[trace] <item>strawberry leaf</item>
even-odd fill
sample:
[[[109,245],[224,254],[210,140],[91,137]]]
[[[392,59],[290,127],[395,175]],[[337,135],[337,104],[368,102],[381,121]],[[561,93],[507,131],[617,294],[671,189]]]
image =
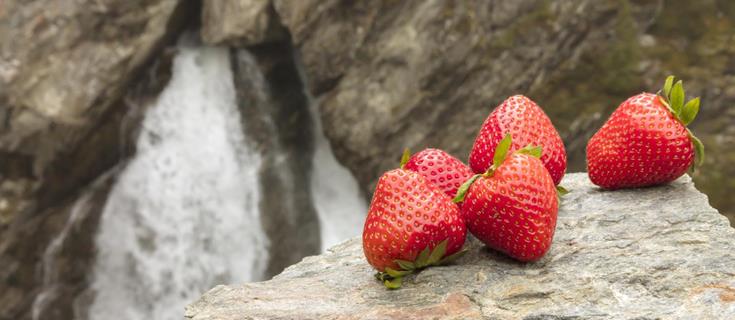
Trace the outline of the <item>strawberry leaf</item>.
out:
[[[517,153],[529,155],[536,158],[540,158],[542,154],[542,147],[540,146],[535,146],[529,145],[517,151],[519,152]]]
[[[695,148],[695,154],[696,162],[695,162],[697,166],[701,166],[704,162],[705,156],[705,151],[703,143],[687,128],[687,131],[692,142]]]
[[[416,266],[416,268],[422,268],[428,265],[429,264],[427,264],[430,253],[430,249],[428,245],[425,249],[420,252],[415,262],[414,263]]]
[[[405,270],[398,270],[388,267],[385,268],[385,272],[379,272],[375,274],[376,279],[383,283],[387,289],[397,289],[401,287],[403,277],[420,271],[426,267],[445,264],[454,260],[464,254],[468,250],[464,249],[447,257],[442,258],[445,254],[449,239],[445,239],[435,246],[432,251],[429,246],[422,250],[414,262],[397,259],[393,261]]]
[[[556,187],[557,193],[559,196],[563,196],[569,193],[569,191],[567,189],[560,185],[559,185],[557,186]]]
[[[427,265],[434,265],[439,262],[446,252],[447,242],[448,244],[448,239],[446,239],[442,241],[432,250],[427,262]]]
[[[670,97],[670,105],[674,112],[675,116],[679,117],[684,103],[685,96],[681,80],[678,80],[673,86]]]
[[[413,262],[408,261],[398,259],[393,261],[400,266],[403,270],[413,270],[416,268]]]
[[[453,201],[455,203],[459,203],[463,201],[466,196],[466,194],[472,184],[475,180],[481,176],[480,174],[475,174],[461,185],[459,189],[458,188],[457,193]]]
[[[402,155],[400,162],[400,168],[403,169],[408,161],[409,161],[411,155],[410,150],[409,148],[405,148]]]
[[[512,139],[510,134],[506,134],[504,138],[499,142],[495,150],[493,161],[493,167],[498,168],[502,164],[506,157],[510,148],[512,143]]]
[[[384,284],[385,287],[391,290],[399,289],[401,287],[402,283],[402,277],[398,277],[398,278],[384,280],[383,284]]]
[[[700,98],[698,97],[687,102],[682,111],[680,118],[682,122],[686,125],[690,124],[696,117],[699,111],[700,105]]]
[[[672,75],[671,75],[666,78],[665,83],[663,89],[664,97],[669,98],[670,94],[674,81],[675,77]]]
[[[395,270],[391,268],[387,267],[386,266],[385,270],[387,274],[394,278],[399,278],[412,273],[412,271],[400,270]]]
[[[378,272],[374,274],[375,278],[380,281],[381,281],[381,282],[385,280],[385,278],[386,274],[381,272]]]

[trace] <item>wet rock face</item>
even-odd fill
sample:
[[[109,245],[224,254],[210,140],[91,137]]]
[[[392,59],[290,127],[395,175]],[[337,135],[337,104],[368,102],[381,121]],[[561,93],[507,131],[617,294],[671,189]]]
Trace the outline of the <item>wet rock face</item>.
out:
[[[34,217],[16,224],[6,231],[0,233],[0,265],[4,266],[0,272],[0,319],[20,319],[29,318],[34,311],[37,319],[69,319],[74,318],[75,300],[85,289],[86,280],[91,270],[91,262],[95,254],[94,237],[101,212],[110,189],[114,182],[114,174],[110,173],[101,177],[76,198],[40,212]]]
[[[320,231],[319,222],[312,197],[310,181],[314,151],[314,128],[305,91],[294,62],[292,49],[288,42],[280,41],[246,50],[237,50],[233,52],[232,62],[237,99],[244,130],[261,157],[259,180],[262,199],[259,204],[263,228],[270,240],[269,255],[266,278],[270,278],[287,267],[297,262],[304,256],[318,253],[320,249]]]
[[[395,318],[422,319],[428,316],[450,319],[510,318],[538,319],[543,318],[693,318],[726,319],[735,317],[734,301],[735,285],[732,276],[735,271],[735,232],[724,217],[708,205],[706,196],[697,191],[690,179],[686,176],[667,186],[635,190],[607,192],[592,185],[585,174],[568,174],[563,183],[573,191],[563,198],[554,242],[548,254],[538,262],[526,264],[519,263],[486,248],[472,237],[468,243],[469,253],[452,266],[430,268],[411,278],[405,279],[403,289],[388,292],[372,275],[374,271],[364,259],[360,240],[356,238],[334,247],[327,254],[307,258],[269,281],[235,286],[217,286],[187,308],[186,317],[192,319],[348,318],[353,319]]]
[[[442,148],[465,160],[482,122],[492,109],[511,94],[523,93],[536,101],[548,114],[564,139],[568,151],[570,172],[585,171],[585,147],[588,140],[618,105],[628,97],[643,91],[657,91],[666,75],[672,73],[684,79],[691,94],[703,96],[703,108],[692,128],[708,147],[707,169],[694,174],[694,179],[712,198],[713,204],[735,218],[733,198],[722,194],[733,184],[732,151],[724,146],[735,139],[731,124],[734,120],[735,88],[735,48],[732,30],[735,26],[735,6],[728,0],[710,0],[693,3],[685,0],[649,1],[545,1],[531,0],[509,1],[292,1],[274,0],[274,6],[300,52],[312,93],[319,98],[324,127],[339,159],[354,172],[366,191],[371,191],[381,173],[395,166],[404,147],[419,150],[426,147]],[[689,12],[686,22],[678,23],[666,18]]]

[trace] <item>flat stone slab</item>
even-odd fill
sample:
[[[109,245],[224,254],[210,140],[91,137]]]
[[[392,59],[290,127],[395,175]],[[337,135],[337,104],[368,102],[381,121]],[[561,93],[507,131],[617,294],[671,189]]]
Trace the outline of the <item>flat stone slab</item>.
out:
[[[232,286],[217,286],[185,309],[188,319],[488,319],[680,319],[735,319],[735,231],[719,213],[708,204],[706,196],[696,190],[688,175],[666,186],[633,190],[604,191],[591,184],[586,174],[567,174],[562,184],[572,191],[562,199],[557,230],[551,250],[542,260],[534,263],[518,263],[485,247],[471,236],[467,244],[469,252],[454,265],[427,269],[416,276],[404,279],[403,289],[388,291],[373,276],[374,271],[364,259],[360,238],[351,239],[330,249],[326,254],[306,258],[269,281]]]

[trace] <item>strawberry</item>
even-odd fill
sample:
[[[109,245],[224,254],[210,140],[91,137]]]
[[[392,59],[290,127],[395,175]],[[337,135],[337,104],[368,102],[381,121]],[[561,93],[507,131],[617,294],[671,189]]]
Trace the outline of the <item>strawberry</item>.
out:
[[[696,158],[701,165],[704,155],[704,147],[686,126],[691,123],[698,113],[700,101],[697,97],[684,104],[685,94],[681,80],[674,84],[674,77],[670,76],[666,80],[663,90],[659,94],[643,93],[631,97],[622,103],[612,114],[599,131],[594,134],[587,146],[587,166],[589,178],[594,184],[607,189],[613,189],[650,186],[670,182],[683,175],[694,163]]]
[[[368,262],[380,272],[375,276],[391,290],[400,287],[402,277],[428,266],[443,264],[455,259],[460,253],[466,237],[466,227],[459,214],[459,210],[450,197],[420,174],[403,168],[385,172],[378,181],[367,215],[363,231],[363,250]]]
[[[462,185],[454,202],[463,202],[461,209],[470,232],[489,247],[502,252],[520,261],[534,261],[540,259],[550,248],[556,225],[558,209],[558,200],[554,183],[549,173],[539,159],[541,155],[541,147],[528,146],[508,155],[512,143],[510,134],[499,142],[494,154],[493,163],[486,173],[476,175]]]
[[[460,160],[442,150],[429,148],[421,151],[409,157],[405,164],[405,169],[413,171],[422,175],[452,198],[454,198],[459,187],[469,178],[473,175],[473,171]],[[404,158],[410,156],[407,149],[404,154]]]
[[[542,146],[545,152],[540,159],[551,175],[555,185],[559,184],[566,170],[567,164],[567,159],[563,141],[548,117],[540,107],[530,99],[522,95],[516,95],[508,98],[499,105],[485,120],[474,142],[469,158],[469,165],[475,173],[485,173],[492,164],[493,155],[500,140],[508,134],[512,134],[514,142],[509,151],[514,151],[524,146],[531,145]]]

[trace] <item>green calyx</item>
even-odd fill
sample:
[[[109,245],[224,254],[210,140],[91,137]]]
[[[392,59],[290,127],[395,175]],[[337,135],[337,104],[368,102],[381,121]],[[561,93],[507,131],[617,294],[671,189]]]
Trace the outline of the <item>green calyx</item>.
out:
[[[659,101],[666,106],[674,116],[678,120],[686,127],[696,118],[700,108],[700,97],[692,99],[685,103],[685,93],[683,88],[683,84],[681,80],[675,82],[675,78],[673,75],[666,78],[664,86],[658,93]],[[700,140],[687,128],[688,135],[693,144],[695,149],[696,165],[699,166],[703,163],[705,155],[704,150],[704,146]]]
[[[476,174],[463,183],[458,190],[453,202],[458,203],[464,201],[467,192],[472,184],[480,177],[492,177],[494,173],[503,163],[509,154],[509,151],[512,145],[512,138],[510,134],[506,134],[504,138],[500,141],[496,147],[493,159],[493,163],[484,174]],[[528,145],[514,152],[521,154],[525,154],[533,157],[540,158],[542,154],[542,146],[536,146]]]
[[[569,190],[560,185],[558,185],[556,186],[557,194],[560,198],[561,197],[569,193]]]
[[[402,155],[400,162],[400,168],[403,169],[409,160],[411,155],[410,150],[409,148],[405,148]]]
[[[467,250],[463,249],[451,255],[444,257],[448,242],[448,238],[442,241],[431,250],[428,246],[422,250],[414,261],[401,260],[399,259],[393,261],[400,267],[400,271],[387,267],[384,272],[379,272],[375,274],[376,278],[383,283],[386,288],[391,289],[397,289],[401,287],[402,283],[402,278],[407,275],[416,273],[425,268],[432,266],[447,265],[465,254]]]
[[[476,180],[480,177],[484,175],[482,174],[475,174],[462,184],[458,189],[454,199],[453,200],[454,203],[459,203],[463,201],[466,196],[467,192],[472,184]]]

